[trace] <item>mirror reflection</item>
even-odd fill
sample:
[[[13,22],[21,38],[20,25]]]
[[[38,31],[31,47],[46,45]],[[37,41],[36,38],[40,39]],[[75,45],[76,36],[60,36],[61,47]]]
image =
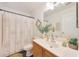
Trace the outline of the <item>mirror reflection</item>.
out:
[[[45,12],[44,15],[44,20],[49,22],[50,23],[55,27],[55,31],[58,32],[64,32],[64,34],[68,35],[72,34],[72,36],[76,36],[78,34],[74,33],[77,32],[76,23],[76,3],[75,2],[71,3],[70,2],[66,3],[57,3],[59,4],[55,3],[51,4],[53,5],[53,9],[51,9],[52,7]]]
[[[47,21],[50,25],[51,23],[51,27],[52,31],[48,30],[50,31],[46,33],[48,36],[50,40],[51,36],[53,40],[57,42],[58,41],[59,42],[63,42],[64,47],[65,46],[69,46],[69,47],[77,50],[78,49],[78,45],[77,42],[78,42],[76,39],[77,37],[78,39],[78,33],[79,35],[78,31],[79,31],[77,27],[75,26],[79,26],[78,25],[76,21],[78,21],[78,16],[77,18],[78,14],[78,4],[77,6],[76,2],[68,2],[62,3],[64,2],[60,3],[54,2],[52,3],[47,3],[47,7],[48,7],[47,11],[45,11],[44,16],[44,21],[43,22]],[[75,39],[76,40],[76,41],[75,41],[76,45],[75,48],[73,45],[73,48],[69,42],[73,41],[74,41]],[[52,42],[52,40],[49,41]],[[58,36],[58,40],[57,38]],[[60,40],[59,38],[60,36]],[[73,43],[75,42],[73,42],[71,42]],[[63,38],[65,39],[62,39]]]

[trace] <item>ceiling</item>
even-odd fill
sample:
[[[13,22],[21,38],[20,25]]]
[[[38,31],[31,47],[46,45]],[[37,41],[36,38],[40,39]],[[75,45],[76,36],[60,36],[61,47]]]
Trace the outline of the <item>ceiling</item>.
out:
[[[44,13],[44,17],[46,17],[56,12],[61,11],[65,9],[70,6],[73,6],[71,5],[75,6],[75,3],[70,2],[66,2],[63,4],[59,4],[58,6],[54,6],[56,7],[52,10],[48,10]]]
[[[43,2],[0,2],[0,4],[1,4],[5,7],[11,8],[15,10],[18,10],[23,12],[30,13],[34,11],[38,10],[46,6],[44,5],[47,3]]]

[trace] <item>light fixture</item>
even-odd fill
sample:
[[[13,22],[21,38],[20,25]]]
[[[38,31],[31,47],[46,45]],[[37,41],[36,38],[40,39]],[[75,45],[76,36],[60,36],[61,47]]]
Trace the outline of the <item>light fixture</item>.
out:
[[[53,10],[54,8],[54,7],[53,3],[48,2],[47,4],[46,2],[47,9],[49,9]]]
[[[66,2],[61,2],[59,3],[64,4]]]
[[[47,9],[48,9],[52,10],[60,4],[64,4],[66,2],[48,2],[46,3]]]

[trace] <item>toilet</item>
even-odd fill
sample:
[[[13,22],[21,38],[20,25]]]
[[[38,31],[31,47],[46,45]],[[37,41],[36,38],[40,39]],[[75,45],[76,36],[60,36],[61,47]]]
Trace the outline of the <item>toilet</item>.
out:
[[[31,44],[27,44],[29,45],[25,46],[23,50],[27,51],[26,52],[26,57],[28,57],[32,56],[32,49],[33,45]]]

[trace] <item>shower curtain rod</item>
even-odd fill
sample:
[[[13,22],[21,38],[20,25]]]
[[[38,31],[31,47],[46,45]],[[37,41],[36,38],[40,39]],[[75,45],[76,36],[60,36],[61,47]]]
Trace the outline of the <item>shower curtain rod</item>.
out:
[[[15,14],[20,15],[25,17],[29,17],[30,18],[35,19],[35,17],[25,15],[17,13],[11,11],[3,10],[5,9],[0,9],[0,11],[3,11]]]

